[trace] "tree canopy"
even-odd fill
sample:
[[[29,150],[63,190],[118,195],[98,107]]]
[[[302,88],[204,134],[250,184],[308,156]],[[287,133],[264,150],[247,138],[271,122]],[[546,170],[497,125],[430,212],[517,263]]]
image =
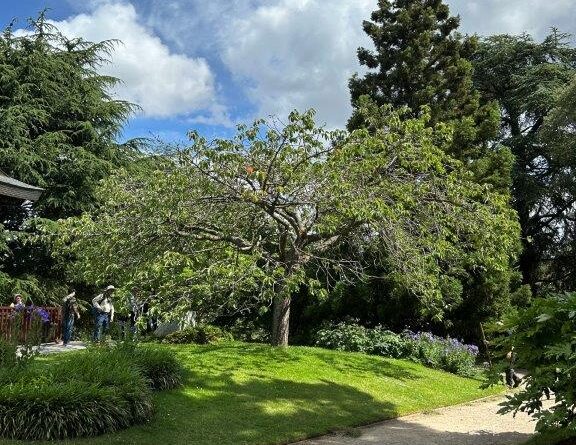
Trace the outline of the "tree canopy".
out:
[[[439,318],[447,307],[440,289],[440,275],[448,271],[456,276],[465,267],[505,269],[514,250],[516,225],[513,212],[507,207],[507,197],[474,182],[471,175],[460,162],[448,157],[441,148],[451,143],[452,128],[443,124],[431,127],[428,113],[412,120],[386,107],[380,108],[364,100],[365,117],[379,130],[371,134],[362,129],[353,133],[331,132],[315,127],[312,113],[292,113],[287,123],[257,121],[253,126],[241,126],[235,139],[208,141],[192,132],[193,146],[174,155],[164,168],[151,175],[134,177],[125,173],[112,176],[101,190],[104,205],[95,214],[63,223],[61,240],[63,252],[79,256],[78,272],[100,282],[114,278],[121,282],[138,281],[157,290],[158,302],[167,310],[185,307],[207,313],[206,296],[220,294],[219,308],[237,304],[235,287],[264,305],[273,300],[274,324],[272,334],[274,344],[287,344],[291,298],[301,285],[318,290],[327,285],[319,282],[319,269],[340,276],[362,277],[366,268],[364,261],[366,251],[387,252],[380,256],[411,291],[427,302],[424,306]],[[338,255],[338,248],[345,242],[354,249],[345,257]]]
[[[4,173],[17,179],[45,189],[40,199],[32,208],[20,208],[20,202],[3,202],[0,206],[0,220],[10,233],[3,233],[3,239],[8,240],[2,253],[3,262],[0,272],[0,288],[5,296],[17,291],[40,300],[54,297],[54,293],[65,294],[62,272],[50,259],[49,247],[39,238],[38,223],[29,221],[33,216],[54,219],[77,215],[95,208],[96,202],[94,192],[99,181],[119,165],[123,165],[136,154],[131,143],[120,145],[115,141],[125,121],[134,108],[132,104],[110,97],[110,89],[120,80],[99,74],[97,70],[107,59],[115,43],[111,41],[92,43],[79,38],[68,38],[46,21],[42,13],[25,32],[14,33],[11,25],[5,29],[0,38],[0,168]]]
[[[440,0],[380,0],[370,20],[364,21],[363,28],[374,44],[374,49],[358,48],[359,63],[368,69],[364,76],[354,75],[349,81],[352,103],[355,110],[348,123],[348,128],[353,129],[365,126],[356,104],[359,97],[366,95],[379,105],[390,104],[396,107],[409,107],[413,116],[418,116],[423,106],[430,107],[430,125],[440,122],[451,122],[455,128],[452,146],[446,148],[451,155],[461,160],[475,163],[477,178],[506,188],[509,175],[510,160],[505,151],[501,153],[487,148],[486,143],[496,134],[498,126],[498,109],[492,102],[481,106],[479,93],[475,90],[472,80],[472,65],[470,60],[478,43],[475,37],[464,37],[458,34],[459,18],[451,16],[448,6]]]
[[[116,42],[110,41],[94,43],[78,38],[68,38],[47,22],[43,14],[33,21],[27,33],[15,35],[11,27],[5,29],[0,39],[0,164],[4,173],[26,182],[46,189],[35,208],[41,216],[55,219],[77,214],[91,209],[95,202],[93,192],[97,182],[108,174],[113,166],[119,164],[128,149],[115,142],[127,117],[134,108],[131,104],[111,97],[108,92],[120,80],[98,74],[97,68],[106,61]]]
[[[518,213],[522,230],[523,251],[519,262],[524,282],[537,292],[553,289],[571,288],[575,276],[574,261],[574,205],[576,201],[576,186],[574,171],[576,164],[575,137],[573,129],[574,103],[574,77],[576,73],[576,49],[570,47],[567,35],[554,31],[539,44],[528,35],[517,36],[501,35],[488,37],[482,41],[474,57],[475,83],[486,101],[498,100],[503,124],[497,141],[511,148],[515,160],[512,191],[514,207]]]

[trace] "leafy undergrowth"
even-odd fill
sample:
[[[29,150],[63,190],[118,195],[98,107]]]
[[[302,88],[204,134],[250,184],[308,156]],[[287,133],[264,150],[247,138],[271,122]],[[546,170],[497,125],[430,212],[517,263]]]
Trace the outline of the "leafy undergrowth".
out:
[[[187,370],[184,388],[155,394],[156,415],[150,423],[116,433],[93,438],[64,442],[68,444],[160,444],[165,445],[192,444],[196,445],[221,444],[279,444],[400,415],[475,399],[499,392],[498,388],[479,390],[481,382],[430,369],[408,361],[307,347],[273,348],[263,345],[235,343],[203,346],[191,345],[164,346],[177,352]],[[2,445],[20,442],[1,441]]]
[[[549,432],[537,434],[530,440],[523,445],[576,445],[576,431],[558,430]]]

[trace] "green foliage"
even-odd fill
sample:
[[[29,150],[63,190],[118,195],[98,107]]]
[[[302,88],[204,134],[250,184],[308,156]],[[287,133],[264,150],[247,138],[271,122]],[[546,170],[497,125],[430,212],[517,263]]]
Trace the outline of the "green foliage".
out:
[[[4,328],[0,336],[0,369],[8,369],[14,372],[18,372],[23,367],[27,366],[38,354],[38,347],[42,341],[43,325],[43,320],[36,308],[18,305],[5,321]]]
[[[496,134],[499,122],[497,104],[480,105],[480,95],[474,88],[472,80],[472,66],[470,59],[477,45],[476,37],[464,37],[457,33],[460,18],[450,16],[449,7],[440,0],[388,0],[378,2],[378,8],[363,25],[364,30],[374,43],[374,49],[358,48],[359,63],[369,69],[362,77],[354,74],[349,83],[352,101],[355,111],[348,124],[349,129],[366,127],[371,128],[359,111],[358,99],[365,94],[379,105],[391,104],[396,107],[408,107],[414,117],[426,112],[421,107],[430,108],[431,125],[441,122],[451,122],[455,128],[454,140],[448,148],[451,155],[464,161],[478,163],[476,173],[485,183],[492,179],[499,183],[509,178],[510,163],[503,162],[508,157],[504,149],[502,158],[498,152],[488,149],[485,143]],[[502,190],[506,190],[507,182]]]
[[[482,101],[473,83],[473,67],[471,61],[478,44],[476,37],[461,36],[458,32],[460,18],[451,16],[448,6],[441,0],[387,0],[378,2],[378,8],[362,26],[374,45],[374,49],[358,48],[359,63],[368,69],[362,76],[354,75],[349,83],[354,112],[348,123],[348,129],[365,128],[372,132],[382,128],[383,122],[367,119],[362,98],[367,97],[378,106],[390,104],[395,107],[408,107],[407,116],[430,115],[426,125],[449,124],[453,133],[450,142],[437,145],[451,156],[462,161],[473,174],[473,180],[481,184],[489,184],[508,199],[514,157],[508,148],[491,142],[499,131],[499,113],[496,101]],[[474,264],[460,264],[447,270],[438,276],[435,285],[446,304],[443,319],[444,328],[471,335],[481,321],[491,316],[501,315],[509,305],[511,288],[516,281],[511,261],[507,266],[491,267],[478,267]],[[375,276],[387,276],[386,286],[372,282],[371,287],[386,288],[384,295],[374,289],[381,306],[391,307],[408,300],[410,307],[418,306],[411,289],[389,270],[377,265],[371,273]],[[376,322],[401,324],[400,314],[379,318]],[[416,323],[429,324],[431,317],[425,317]],[[512,257],[518,252],[518,245],[513,248]],[[404,315],[404,321],[412,321],[410,315]],[[438,317],[431,322],[439,323]]]
[[[5,369],[0,372],[0,436],[24,440],[48,440],[97,435],[122,429],[134,424],[148,421],[152,413],[152,398],[146,380],[128,356],[111,352],[107,350],[91,350],[86,352],[70,354],[49,365],[48,369],[43,369],[41,363],[33,367],[28,367],[17,373]]]
[[[517,354],[517,367],[529,369],[529,375],[525,378],[526,383],[518,392],[508,398],[502,411],[507,412],[525,411],[538,419],[536,426],[538,431],[554,430],[558,428],[568,431],[576,432],[576,378],[575,374],[576,352],[576,293],[550,295],[543,299],[535,299],[530,307],[522,310],[506,319],[503,328],[511,332],[511,336],[502,340],[503,351],[509,350],[510,346],[514,346]],[[552,392],[555,400],[554,404],[544,407],[542,401],[547,387]]]
[[[131,104],[111,97],[110,91],[120,80],[99,74],[97,69],[107,62],[116,42],[110,41],[94,43],[78,38],[66,37],[46,19],[44,12],[35,20],[31,20],[26,33],[15,33],[10,24],[0,36],[0,163],[2,172],[17,179],[45,189],[35,207],[22,208],[19,200],[0,206],[0,221],[6,226],[0,238],[8,240],[0,273],[0,291],[20,289],[37,303],[59,301],[67,292],[64,283],[64,269],[50,257],[50,240],[31,217],[43,217],[45,222],[93,210],[96,205],[95,191],[99,181],[109,175],[114,168],[126,164],[137,156],[136,143],[131,142],[121,145],[115,141],[124,123],[135,107]]]
[[[232,324],[225,327],[225,328],[235,340],[247,342],[266,343],[270,343],[270,330],[264,328],[265,324],[265,320],[262,321],[263,312],[254,314],[255,320],[242,315]]]
[[[514,165],[512,182],[513,206],[518,212],[523,250],[519,263],[524,283],[530,286],[533,292],[545,294],[548,289],[559,290],[573,289],[575,247],[574,207],[576,188],[574,169],[576,162],[574,146],[576,139],[571,123],[574,117],[573,80],[576,73],[576,49],[570,47],[570,36],[554,30],[541,42],[535,42],[531,36],[495,35],[482,40],[474,56],[474,81],[485,102],[498,101],[501,109],[502,129],[495,142],[504,144],[510,148],[514,157]]]
[[[478,353],[478,348],[474,345],[467,345],[453,338],[442,338],[426,332],[415,334],[406,330],[402,337],[406,339],[406,357],[430,367],[440,369],[463,376],[473,376],[478,373],[478,369],[476,365],[476,357]]]
[[[421,411],[468,401],[501,392],[500,388],[480,389],[477,381],[434,370],[409,361],[308,347],[273,348],[263,345],[240,343],[227,343],[218,345],[194,345],[160,346],[175,352],[186,369],[188,377],[182,390],[162,392],[153,395],[157,413],[149,422],[106,435],[66,441],[72,445],[144,444],[203,445],[245,445],[290,443],[333,431]],[[40,373],[47,372],[49,363],[65,358],[66,353],[48,357],[37,364],[44,366]],[[18,445],[22,442],[3,440],[8,445]],[[320,412],[321,416],[309,414]]]
[[[163,390],[172,389],[181,386],[183,378],[183,369],[181,364],[172,351],[164,349],[148,346],[140,346],[131,353],[129,358],[140,368],[142,373],[149,383],[152,390]]]
[[[114,431],[129,426],[130,412],[124,401],[118,398],[113,388],[102,388],[87,382],[70,382],[64,383],[53,382],[33,386],[25,382],[0,388],[0,437],[24,440],[51,440],[82,436],[91,436]]]
[[[355,323],[338,323],[338,324],[319,329],[315,335],[314,344],[317,346],[343,351],[360,352],[367,352],[372,346],[369,338],[368,329]]]
[[[194,327],[188,327],[179,331],[177,331],[168,335],[163,339],[163,343],[178,344],[211,344],[223,341],[232,341],[233,339],[231,334],[216,326],[208,325],[199,325]]]
[[[94,191],[98,181],[106,176],[114,165],[121,163],[132,150],[128,147],[121,147],[113,141],[133,108],[131,104],[111,98],[108,91],[120,81],[111,77],[98,74],[96,69],[106,62],[116,42],[110,41],[92,43],[79,38],[67,38],[41,14],[36,20],[31,20],[29,32],[24,34],[14,34],[10,25],[0,37],[0,70],[3,80],[0,88],[0,161],[4,172],[21,180],[46,189],[37,205],[37,211],[43,216],[54,219],[77,214],[93,208],[95,202]]]
[[[357,131],[349,135],[315,128],[313,113],[291,113],[287,124],[256,122],[252,127],[241,126],[235,138],[209,142],[192,133],[193,146],[174,155],[159,171],[136,176],[121,170],[105,182],[99,191],[103,204],[94,215],[63,221],[57,242],[58,255],[78,257],[72,271],[90,282],[139,283],[142,287],[155,290],[155,299],[150,303],[160,311],[179,313],[192,309],[208,321],[223,312],[234,313],[267,306],[273,298],[277,309],[279,303],[290,305],[290,298],[304,285],[322,298],[327,292],[318,278],[320,270],[328,275],[353,280],[363,275],[369,262],[385,265],[388,274],[420,299],[422,311],[440,320],[450,303],[443,296],[446,272],[455,277],[469,269],[505,271],[516,250],[517,228],[514,213],[508,209],[507,196],[475,182],[463,164],[447,156],[445,148],[451,144],[452,129],[443,123],[431,128],[429,115],[407,120],[405,114],[362,101],[360,110],[378,131]],[[287,317],[274,325],[273,342],[281,331],[286,334]]]
[[[464,376],[472,376],[477,373],[476,360],[478,349],[473,345],[466,345],[455,339],[437,337],[429,333],[421,333],[417,334],[407,331],[400,335],[379,327],[370,329],[355,323],[340,322],[320,329],[314,334],[314,344],[322,347],[344,351],[361,352],[395,358],[406,358],[433,368],[441,369],[452,373]]]

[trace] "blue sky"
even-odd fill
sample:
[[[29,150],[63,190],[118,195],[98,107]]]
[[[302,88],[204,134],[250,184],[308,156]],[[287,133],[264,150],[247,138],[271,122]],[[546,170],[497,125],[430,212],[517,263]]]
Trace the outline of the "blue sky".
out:
[[[377,0],[4,0],[0,12],[0,24],[5,25],[17,17],[17,27],[25,27],[25,20],[45,8],[49,9],[48,15],[65,34],[90,40],[121,39],[111,64],[102,68],[103,72],[121,78],[124,83],[114,94],[139,104],[143,110],[131,119],[125,129],[124,138],[155,136],[168,141],[184,141],[188,130],[197,129],[207,137],[230,136],[237,123],[274,114],[283,117],[293,109],[316,108],[318,121],[330,127],[342,127],[350,113],[347,79],[359,69],[355,55],[357,46],[370,46],[360,24],[376,6]],[[453,13],[461,15],[461,31],[482,34],[527,32],[541,39],[553,26],[576,35],[576,0],[448,0]]]

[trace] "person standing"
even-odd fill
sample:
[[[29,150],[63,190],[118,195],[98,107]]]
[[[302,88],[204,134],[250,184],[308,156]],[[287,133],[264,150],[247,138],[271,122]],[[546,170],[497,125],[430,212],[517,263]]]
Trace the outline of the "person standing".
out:
[[[131,292],[128,299],[128,303],[130,312],[129,313],[130,331],[132,335],[135,335],[137,330],[136,325],[139,316],[141,311],[141,305],[139,297],[140,292],[137,287],[132,287]]]
[[[11,308],[23,308],[24,306],[22,295],[18,293],[17,293],[15,294],[14,295],[14,300],[10,305]]]
[[[80,319],[80,314],[78,310],[78,306],[77,301],[75,297],[75,292],[74,290],[63,299],[62,312],[62,334],[63,346],[66,347],[72,338],[73,328],[75,320]]]
[[[514,350],[514,346],[512,346],[510,350],[506,355],[506,357],[508,364],[505,375],[506,383],[509,387],[515,388],[521,384],[522,378],[515,372],[514,367],[517,358],[517,354]]]
[[[93,335],[93,341],[100,341],[102,333],[107,331],[110,323],[113,322],[114,316],[114,306],[112,302],[112,295],[115,290],[115,286],[108,285],[101,294],[97,295],[92,301],[94,310],[95,324]]]

